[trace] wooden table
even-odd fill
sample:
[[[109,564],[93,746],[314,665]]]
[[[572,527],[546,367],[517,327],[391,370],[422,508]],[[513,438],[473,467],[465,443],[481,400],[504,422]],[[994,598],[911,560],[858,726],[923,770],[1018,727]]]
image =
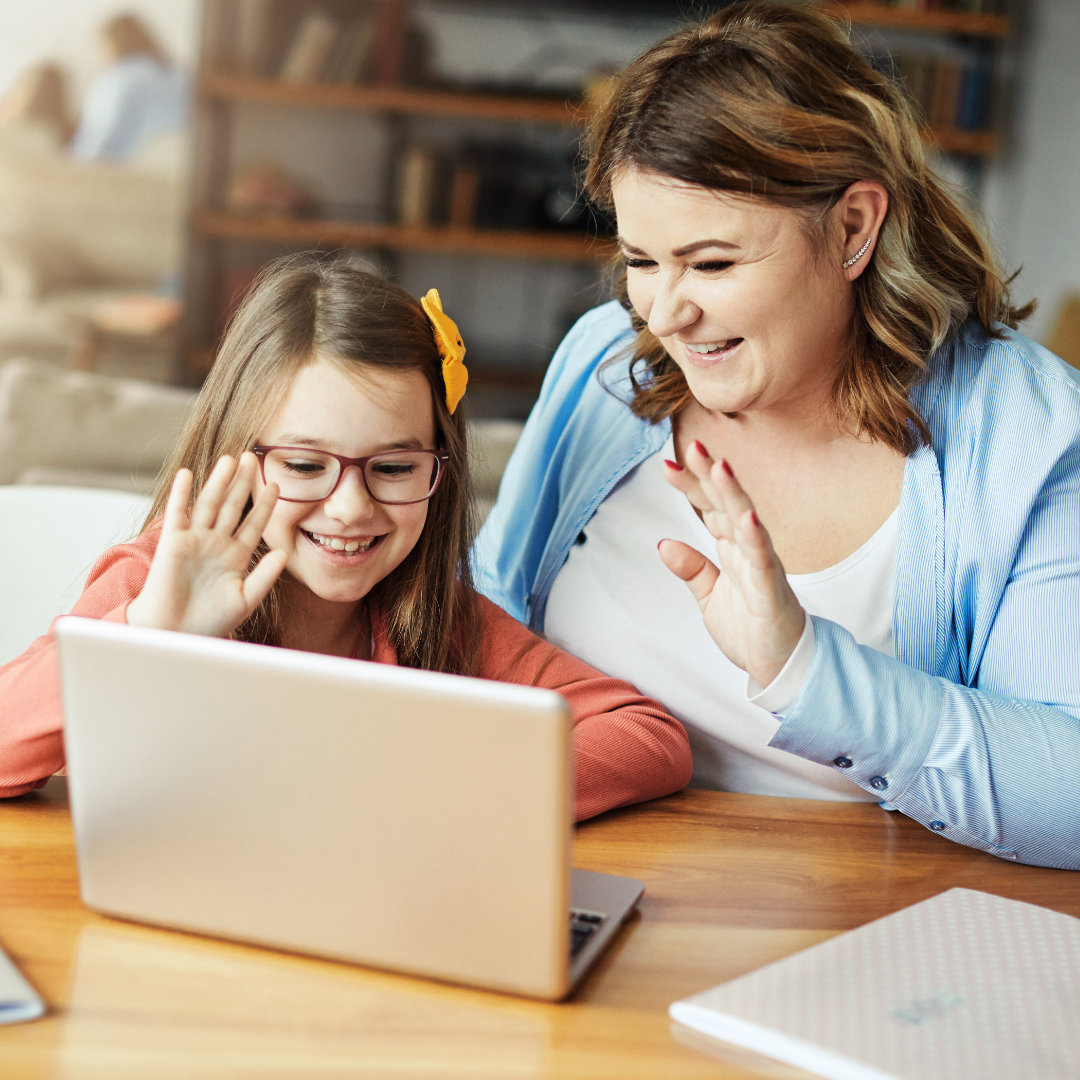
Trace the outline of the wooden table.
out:
[[[577,865],[640,877],[647,891],[637,915],[571,1002],[552,1006],[130,924],[91,914],[79,901],[65,780],[56,777],[39,793],[0,804],[0,941],[51,1007],[40,1021],[0,1029],[0,1076],[7,1080],[129,1080],[396,1078],[662,1080],[728,1077],[804,1077],[804,1073],[715,1042],[705,1047],[667,1019],[668,1003],[959,884],[1080,916],[1080,874],[1011,864],[952,844],[901,816],[868,804],[841,804],[694,791],[606,816],[577,828]]]

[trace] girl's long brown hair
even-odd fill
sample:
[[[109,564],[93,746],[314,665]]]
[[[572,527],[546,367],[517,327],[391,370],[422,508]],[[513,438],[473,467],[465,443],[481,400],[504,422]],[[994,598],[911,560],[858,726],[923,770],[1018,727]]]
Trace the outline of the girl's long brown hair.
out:
[[[221,455],[237,456],[255,444],[259,432],[278,408],[299,370],[317,360],[334,362],[346,373],[422,371],[430,388],[439,445],[450,454],[441,482],[429,503],[427,520],[418,543],[404,561],[371,591],[367,600],[383,614],[401,665],[467,674],[474,670],[480,622],[468,559],[474,525],[464,417],[460,407],[453,416],[446,410],[440,363],[432,328],[418,302],[405,291],[378,276],[331,257],[304,254],[276,260],[261,272],[234,316],[176,449],[163,469],[144,530],[163,514],[172,479],[181,466],[193,471],[195,498]],[[283,610],[280,583],[234,636],[273,645],[281,641]],[[260,543],[256,559],[267,549]]]
[[[699,24],[678,30],[643,53],[624,70],[589,122],[586,188],[597,204],[612,210],[611,183],[623,170],[640,169],[693,185],[761,199],[799,212],[819,253],[825,249],[825,214],[855,180],[877,180],[889,193],[889,207],[870,262],[854,283],[855,317],[847,351],[832,389],[832,406],[840,428],[871,437],[905,454],[930,435],[909,399],[909,390],[924,374],[930,355],[973,316],[992,336],[1000,336],[999,322],[1014,328],[1035,306],[1013,307],[1007,282],[973,219],[927,163],[916,112],[902,90],[862,58],[839,23],[815,8],[758,0],[728,6]],[[642,320],[632,313],[638,335],[631,360],[635,413],[654,422],[675,414],[690,398],[684,377]],[[616,289],[627,308],[625,270]]]

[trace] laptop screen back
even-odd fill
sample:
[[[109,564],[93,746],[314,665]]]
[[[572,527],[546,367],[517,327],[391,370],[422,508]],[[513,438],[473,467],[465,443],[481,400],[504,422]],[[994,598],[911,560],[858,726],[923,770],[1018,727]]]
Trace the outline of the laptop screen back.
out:
[[[90,907],[118,916],[422,975],[544,997],[560,997],[567,989],[567,927],[572,801],[570,723],[566,703],[555,692],[67,616],[58,624],[70,788],[83,899]]]

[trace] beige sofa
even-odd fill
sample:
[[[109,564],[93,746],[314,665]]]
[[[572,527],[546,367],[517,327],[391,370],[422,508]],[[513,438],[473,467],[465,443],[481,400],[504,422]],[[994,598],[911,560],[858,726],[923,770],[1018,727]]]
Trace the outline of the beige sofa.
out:
[[[29,359],[14,359],[0,364],[0,484],[55,484],[112,488],[148,494],[167,455],[174,445],[194,398],[194,392],[143,380],[89,372],[77,372]],[[486,513],[495,497],[500,477],[522,427],[511,420],[477,420],[472,425],[475,480],[482,513]]]
[[[12,359],[0,365],[0,483],[45,483],[112,488],[145,493],[150,490],[166,456],[175,443],[194,396],[192,391],[143,380],[72,371],[36,360]]]
[[[187,184],[186,144],[180,136],[161,140],[136,163],[80,162],[32,131],[0,129],[0,358],[25,355],[69,364],[84,341],[87,320],[106,303],[135,292],[157,292],[177,278],[182,262],[182,242]]]

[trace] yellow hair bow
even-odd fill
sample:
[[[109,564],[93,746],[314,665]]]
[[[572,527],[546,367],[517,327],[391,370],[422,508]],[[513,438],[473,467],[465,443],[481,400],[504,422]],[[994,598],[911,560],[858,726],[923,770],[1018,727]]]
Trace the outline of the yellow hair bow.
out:
[[[462,360],[466,350],[456,323],[444,313],[438,291],[432,287],[420,301],[421,305],[433,328],[437,348],[442,361],[442,372],[446,395],[446,405],[449,413],[453,414],[466,389],[469,374]]]

